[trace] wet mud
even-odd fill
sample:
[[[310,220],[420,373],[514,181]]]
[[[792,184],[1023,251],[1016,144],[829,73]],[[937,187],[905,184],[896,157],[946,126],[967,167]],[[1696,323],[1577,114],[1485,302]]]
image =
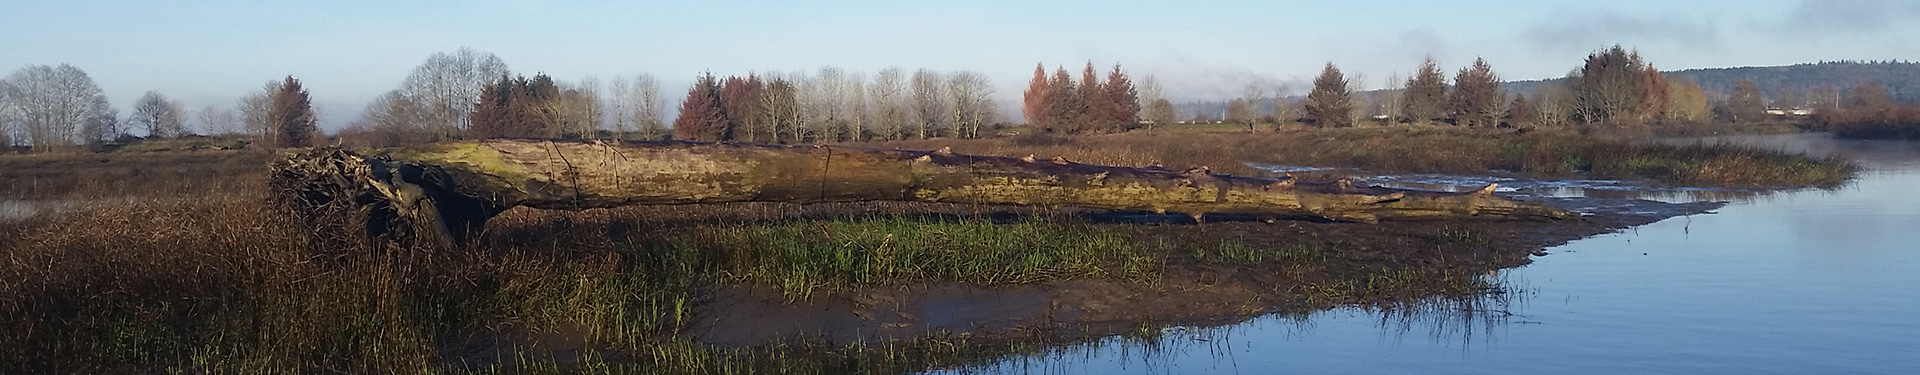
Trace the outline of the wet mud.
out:
[[[1209,216],[1200,224],[1187,217],[1128,212],[1079,212],[1080,218],[1123,227],[1141,237],[1196,244],[1229,239],[1256,247],[1303,246],[1320,258],[1310,262],[1233,263],[1171,251],[1159,276],[1152,280],[1077,280],[1003,286],[932,282],[838,290],[791,302],[771,286],[716,285],[705,294],[686,333],[699,342],[726,347],[744,347],[779,342],[867,343],[955,335],[993,340],[1068,340],[1122,333],[1146,325],[1224,326],[1271,313],[1311,311],[1339,306],[1376,304],[1460,292],[1445,285],[1420,285],[1445,276],[1476,275],[1528,264],[1533,256],[1547,255],[1543,249],[1583,238],[1679,216],[1705,214],[1724,205],[1720,202],[1666,203],[1645,200],[1592,198],[1523,198],[1536,200],[1585,215],[1578,219],[1550,221],[1479,220],[1403,221],[1374,224],[1295,221],[1264,222],[1247,218]],[[1351,286],[1387,272],[1433,275],[1385,290],[1362,290]]]

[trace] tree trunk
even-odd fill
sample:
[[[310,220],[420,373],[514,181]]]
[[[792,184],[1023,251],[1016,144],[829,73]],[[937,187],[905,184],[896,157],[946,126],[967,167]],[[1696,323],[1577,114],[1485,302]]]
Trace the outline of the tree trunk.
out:
[[[1492,186],[1474,193],[1445,193],[1353,186],[1347,182],[1321,183],[1215,175],[1204,169],[1176,170],[1088,165],[1063,160],[965,155],[944,151],[887,150],[837,146],[790,146],[672,142],[585,142],[522,140],[454,141],[389,150],[368,158],[338,149],[319,149],[292,156],[275,164],[275,188],[291,202],[310,207],[331,204],[358,204],[375,216],[384,211],[414,224],[435,227],[456,243],[477,232],[489,217],[513,206],[573,210],[633,205],[714,203],[750,201],[806,203],[869,201],[900,201],[1057,206],[1202,214],[1225,214],[1363,222],[1393,219],[1480,217],[1557,219],[1571,217],[1566,211],[1491,195]],[[393,223],[395,218],[372,218],[372,222]]]

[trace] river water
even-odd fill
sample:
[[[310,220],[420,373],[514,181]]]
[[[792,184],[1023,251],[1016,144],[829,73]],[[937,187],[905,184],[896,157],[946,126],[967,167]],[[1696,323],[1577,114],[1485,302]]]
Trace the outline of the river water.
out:
[[[1832,140],[1821,134],[1713,138],[1708,142],[1732,142],[1853,159],[1867,168],[1858,180],[1841,189],[1792,191],[1738,199],[1713,214],[1681,217],[1550,248],[1530,266],[1503,271],[1497,276],[1512,292],[1509,297],[1464,308],[1441,301],[1413,313],[1341,309],[1299,316],[1261,318],[1234,326],[1206,329],[1174,328],[1156,340],[1117,339],[950,372],[1084,374],[1143,373],[1216,373],[1625,374],[1920,374],[1920,193],[1920,143]]]

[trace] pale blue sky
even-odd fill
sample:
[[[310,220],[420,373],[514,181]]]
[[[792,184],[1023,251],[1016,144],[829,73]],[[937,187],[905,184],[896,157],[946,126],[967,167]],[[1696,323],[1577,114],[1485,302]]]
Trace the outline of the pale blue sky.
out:
[[[331,129],[354,119],[365,101],[394,87],[430,54],[466,46],[501,56],[516,73],[546,72],[562,80],[651,72],[663,80],[665,93],[681,94],[690,77],[706,69],[722,75],[755,71],[812,69],[827,65],[868,73],[887,67],[978,70],[994,78],[1000,97],[1016,100],[1036,61],[1077,67],[1090,60],[1103,68],[1119,61],[1136,76],[1158,75],[1175,99],[1213,99],[1237,95],[1248,82],[1300,85],[1329,60],[1379,86],[1388,75],[1412,70],[1422,56],[1432,55],[1451,71],[1482,55],[1508,80],[1563,76],[1589,51],[1615,42],[1637,49],[1663,69],[1781,64],[1844,59],[1920,59],[1920,0],[1694,0],[1575,2],[1525,1],[824,1],[796,2],[754,1],[641,2],[504,0],[490,1],[176,1],[0,0],[0,68],[7,72],[32,64],[70,63],[88,72],[123,111],[143,92],[154,89],[194,107],[227,104],[266,81],[290,74],[305,80]]]

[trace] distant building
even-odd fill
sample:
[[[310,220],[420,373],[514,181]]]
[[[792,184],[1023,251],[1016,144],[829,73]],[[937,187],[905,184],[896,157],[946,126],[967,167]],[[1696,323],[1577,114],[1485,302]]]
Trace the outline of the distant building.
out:
[[[1789,109],[1770,107],[1765,110],[1768,115],[1779,116],[1809,116],[1813,114],[1813,110],[1805,108],[1793,108]]]

